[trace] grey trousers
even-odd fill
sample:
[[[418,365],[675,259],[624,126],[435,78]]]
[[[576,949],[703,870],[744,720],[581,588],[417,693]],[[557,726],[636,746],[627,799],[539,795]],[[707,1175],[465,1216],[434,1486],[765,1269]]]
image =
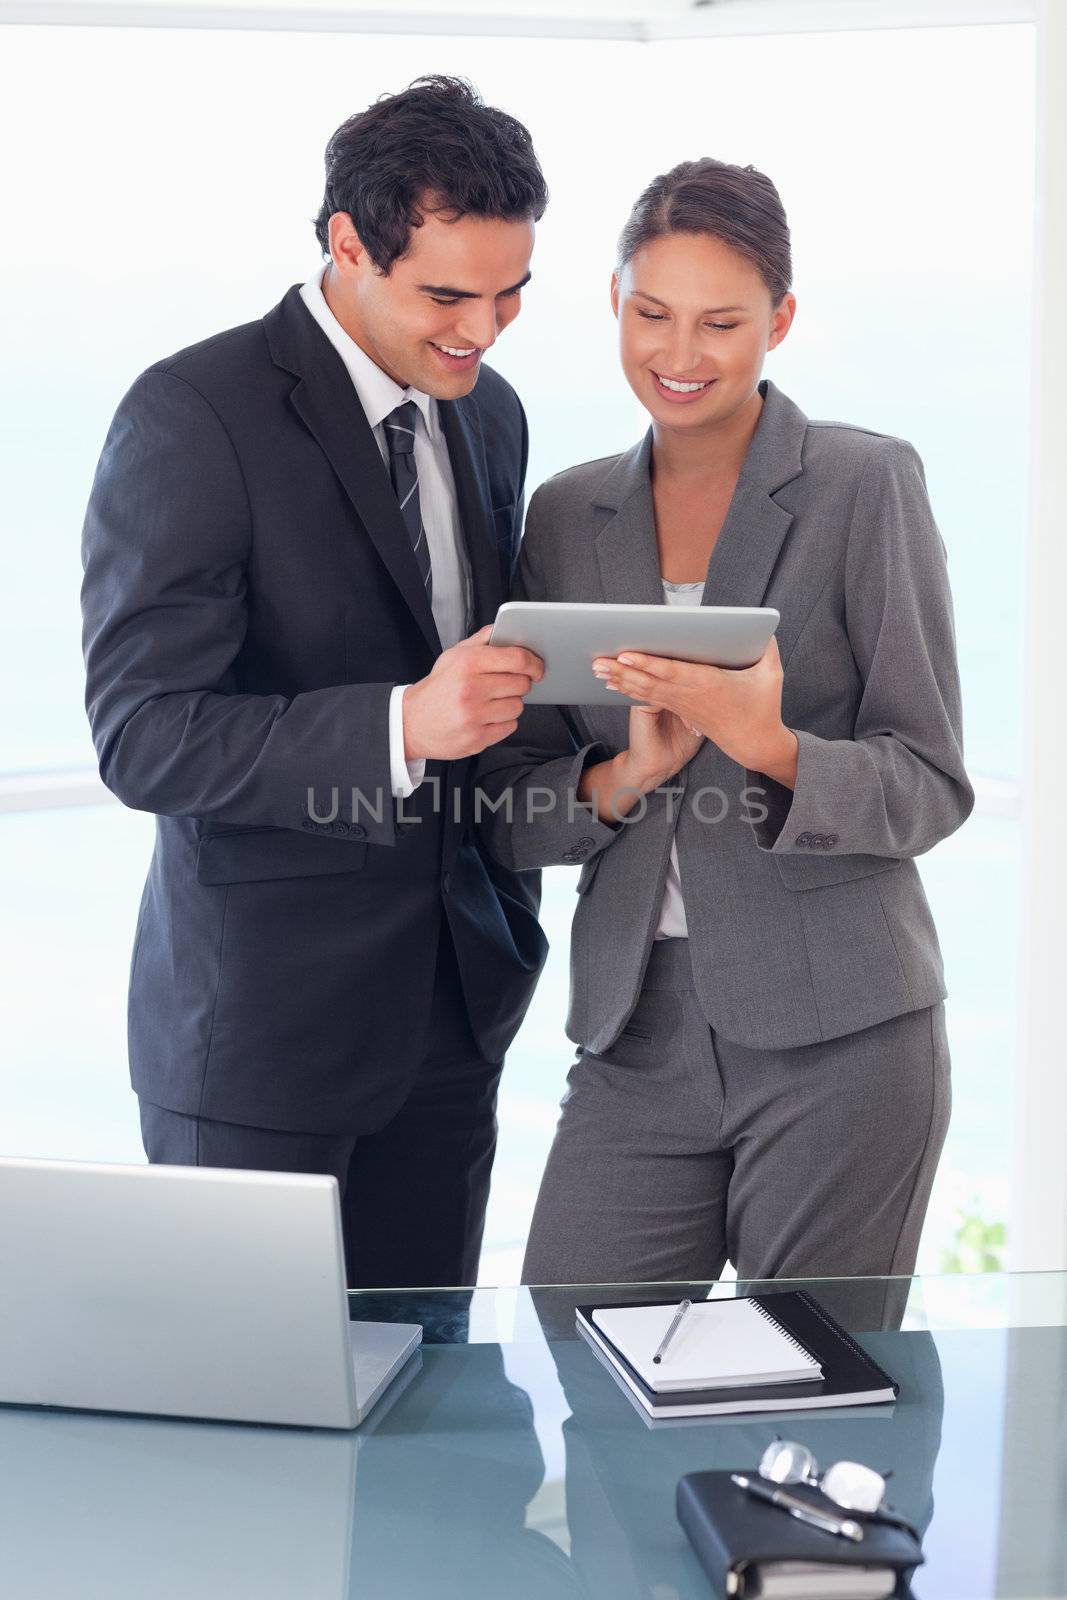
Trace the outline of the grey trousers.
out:
[[[910,1274],[951,1112],[950,1065],[943,1001],[838,1038],[783,1050],[752,1049],[721,1037],[706,1024],[693,988],[687,939],[655,942],[641,995],[627,1026],[607,1054],[580,1051],[572,1070],[535,1210],[521,1278],[527,1284],[717,1280],[728,1259],[741,1279]]]

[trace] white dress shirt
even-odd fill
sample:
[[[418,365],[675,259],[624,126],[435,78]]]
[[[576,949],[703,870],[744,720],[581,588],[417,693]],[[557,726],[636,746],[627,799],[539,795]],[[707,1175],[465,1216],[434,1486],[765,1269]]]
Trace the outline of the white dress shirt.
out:
[[[676,842],[672,839],[670,856],[655,939],[686,938],[688,934]],[[671,584],[662,579],[665,603],[676,606],[692,606],[701,604],[704,581],[688,584]]]
[[[432,580],[431,609],[443,649],[448,649],[467,636],[471,604],[471,581],[469,565],[459,532],[459,511],[452,469],[436,399],[411,387],[401,387],[367,355],[333,316],[321,288],[327,267],[324,263],[301,288],[301,298],[342,359],[387,467],[389,457],[384,422],[397,406],[411,399],[417,407],[414,449],[422,521],[431,562]],[[391,784],[395,795],[408,796],[424,779],[425,761],[405,761],[404,752],[402,700],[407,685],[396,685],[390,697],[389,722]]]

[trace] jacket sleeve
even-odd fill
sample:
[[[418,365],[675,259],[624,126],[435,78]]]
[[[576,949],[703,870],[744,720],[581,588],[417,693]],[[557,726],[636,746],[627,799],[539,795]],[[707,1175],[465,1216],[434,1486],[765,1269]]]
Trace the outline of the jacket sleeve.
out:
[[[163,815],[299,829],[329,815],[334,788],[340,817],[352,816],[352,788],[361,790],[356,838],[392,845],[396,838],[389,758],[389,684],[342,685],[294,695],[239,693],[235,669],[248,624],[247,576],[252,555],[251,511],[241,467],[229,434],[200,392],[175,373],[151,368],[134,383],[116,413],[99,462],[84,523],[82,605],[87,710],[102,780],[129,807]],[[343,823],[328,828],[344,838]]]
[[[499,863],[516,871],[583,862],[612,842],[620,830],[598,820],[591,806],[577,800],[577,789],[584,767],[614,754],[598,743],[584,743],[566,707],[534,704],[525,706],[514,734],[481,753],[476,771],[475,812],[486,848]],[[551,599],[537,556],[539,526],[545,510],[543,491],[538,489],[531,498],[511,596],[515,600]]]
[[[862,474],[847,547],[844,572],[846,627],[862,685],[852,738],[827,739],[794,727],[799,746],[796,784],[793,791],[762,774],[746,770],[746,783],[763,787],[767,818],[753,825],[757,846],[768,851],[797,854],[819,848],[838,854],[860,853],[902,858],[920,855],[956,830],[973,810],[974,792],[963,763],[961,698],[946,547],[932,515],[921,458],[910,444],[893,438],[872,454]]]

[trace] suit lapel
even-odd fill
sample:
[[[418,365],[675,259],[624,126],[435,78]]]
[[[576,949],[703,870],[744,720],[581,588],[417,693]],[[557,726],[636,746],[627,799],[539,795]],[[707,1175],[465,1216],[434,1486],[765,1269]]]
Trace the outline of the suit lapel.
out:
[[[739,480],[710,559],[701,604],[718,606],[761,606],[780,550],[793,519],[793,513],[780,506],[757,486]]]
[[[663,604],[663,593],[660,575],[650,474],[652,434],[650,429],[639,444],[621,456],[597,489],[596,504],[615,512],[602,526],[596,538],[596,553],[604,602]]]
[[[769,380],[763,380],[764,405],[739,475],[735,491],[709,561],[702,601],[703,605],[762,606],[781,549],[793,520],[793,513],[777,503],[773,495],[802,472],[802,447],[808,423],[805,415]]]
[[[299,379],[290,393],[290,402],[328,458],[379,555],[404,598],[434,655],[441,654],[441,643],[407,530],[382,456],[342,360],[319,329],[299,296],[299,286],[293,286],[279,304],[263,320],[273,360]]]
[[[483,432],[476,404],[468,395],[459,400],[438,402],[438,410],[446,440],[456,489],[460,528],[471,569],[475,631],[493,619],[504,596],[505,582],[491,511],[490,488]]]
[[[764,404],[732,498],[709,561],[702,600],[703,605],[761,606],[794,514],[773,499],[775,492],[802,472],[801,452],[808,418],[769,380],[762,380]],[[594,504],[614,512],[597,536],[596,551],[605,601],[662,604],[663,594],[657,547],[650,473],[652,435],[651,428],[640,443],[618,458],[595,492]]]

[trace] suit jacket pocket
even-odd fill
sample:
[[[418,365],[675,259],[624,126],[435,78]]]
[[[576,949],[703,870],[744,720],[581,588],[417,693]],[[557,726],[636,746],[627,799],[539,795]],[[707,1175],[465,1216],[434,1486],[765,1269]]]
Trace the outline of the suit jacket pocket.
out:
[[[196,876],[199,883],[208,885],[343,873],[357,871],[365,866],[367,847],[365,843],[271,827],[255,827],[202,837],[198,846]]]
[[[774,856],[784,886],[794,892],[834,885],[897,869],[901,866],[901,858],[884,857],[855,853],[836,855],[821,854],[813,852],[809,854],[779,854]]]

